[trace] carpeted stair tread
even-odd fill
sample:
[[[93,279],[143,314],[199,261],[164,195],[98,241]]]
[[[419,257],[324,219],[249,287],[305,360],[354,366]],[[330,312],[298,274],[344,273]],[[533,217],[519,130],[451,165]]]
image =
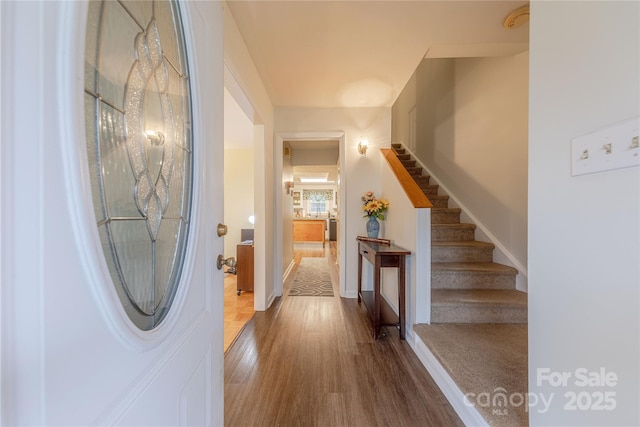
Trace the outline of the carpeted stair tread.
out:
[[[516,290],[502,290],[480,289],[434,289],[432,292],[432,304],[437,305],[478,305],[478,304],[499,306],[504,305],[527,307],[527,294]]]
[[[437,272],[441,273],[450,272],[471,272],[477,274],[490,274],[513,275],[515,276],[518,272],[515,268],[501,264],[490,262],[483,263],[477,262],[445,262],[443,263],[432,263],[432,272]]]
[[[432,241],[432,250],[431,254],[432,262],[493,262],[493,256],[494,244],[472,240],[468,241]]]
[[[436,195],[438,194],[439,186],[437,185],[420,185],[420,189],[424,192],[424,194],[428,196],[432,195]]]
[[[427,196],[429,200],[430,200],[434,207],[447,207],[448,205],[449,196],[447,195],[441,195],[433,194]]]
[[[431,235],[432,241],[467,241],[474,240],[476,227],[475,224],[455,222],[453,223],[439,223],[432,221],[431,230]],[[459,221],[459,215],[455,220]]]
[[[455,212],[460,213],[462,209],[458,208],[452,208],[446,207],[448,208],[432,208],[432,213],[437,212],[435,213],[442,212]]]
[[[410,175],[415,176],[421,176],[422,174],[423,168],[419,166],[415,166],[413,167],[405,167],[405,168]]]
[[[528,326],[524,324],[420,324],[413,326],[417,336],[430,350],[460,389],[463,394],[472,393],[476,395],[482,391],[491,392],[503,387],[510,396],[516,393],[526,394],[528,390]],[[488,424],[497,427],[515,426],[524,427],[528,425],[529,411],[534,409],[524,405],[510,405],[507,411],[495,411],[496,407],[484,404],[479,405],[477,400],[472,400],[476,407]]]
[[[516,281],[517,270],[511,267],[491,262],[432,262],[431,279],[431,285],[432,289],[483,289],[506,290],[514,290]]]
[[[433,289],[431,294],[432,300],[432,322],[437,323],[518,323],[522,324],[527,323],[527,294],[516,290],[472,289]]]
[[[475,241],[450,241],[432,242],[432,247],[453,248],[471,248],[469,247],[478,248],[487,248],[494,249],[495,245],[491,243],[474,240]]]

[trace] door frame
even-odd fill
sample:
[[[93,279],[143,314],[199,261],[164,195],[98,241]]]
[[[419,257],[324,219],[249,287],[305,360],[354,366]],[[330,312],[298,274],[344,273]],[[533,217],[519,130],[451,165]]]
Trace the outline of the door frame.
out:
[[[346,261],[344,240],[346,225],[345,216],[346,188],[345,131],[327,131],[325,132],[277,132],[274,142],[274,178],[278,182],[274,183],[276,189],[285,188],[282,182],[283,166],[283,152],[285,140],[339,140],[339,165],[340,183],[338,197],[338,201],[340,208],[339,226],[337,231],[338,235],[338,242],[339,286],[340,295],[346,298],[346,282],[345,269]],[[275,285],[275,294],[280,297],[283,293],[284,274],[283,269],[283,232],[284,228],[283,219],[283,191],[275,191],[275,229],[273,233],[277,236],[275,254],[275,275],[277,279]]]

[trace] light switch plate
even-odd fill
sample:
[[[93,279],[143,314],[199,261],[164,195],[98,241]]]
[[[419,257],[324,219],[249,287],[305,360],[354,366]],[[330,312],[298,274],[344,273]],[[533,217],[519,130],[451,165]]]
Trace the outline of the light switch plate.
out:
[[[640,165],[640,146],[639,142],[640,116],[626,121],[621,122],[590,134],[574,138],[571,142],[571,148],[572,162],[571,175],[576,176],[593,173],[602,172],[631,167]]]

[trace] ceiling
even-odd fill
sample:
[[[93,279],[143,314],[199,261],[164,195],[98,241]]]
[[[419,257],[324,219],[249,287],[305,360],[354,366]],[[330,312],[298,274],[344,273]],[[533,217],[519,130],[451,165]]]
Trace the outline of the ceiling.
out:
[[[228,5],[272,102],[275,107],[391,107],[423,57],[488,56],[520,53],[528,48],[528,23],[514,30],[504,29],[503,22],[512,10],[529,2],[525,1],[430,1],[426,0],[346,1],[251,1],[229,0]]]
[[[396,0],[374,1],[362,0],[346,1],[309,0],[274,1],[226,0],[274,107],[334,108],[339,107],[391,107],[423,58],[512,55],[528,49],[528,23],[516,29],[506,30],[502,24],[511,11],[529,2],[525,1],[466,1]],[[225,89],[225,148],[252,148],[253,126],[231,95]],[[296,149],[312,148],[313,144],[304,146],[297,145]],[[305,171],[299,166],[296,175]]]

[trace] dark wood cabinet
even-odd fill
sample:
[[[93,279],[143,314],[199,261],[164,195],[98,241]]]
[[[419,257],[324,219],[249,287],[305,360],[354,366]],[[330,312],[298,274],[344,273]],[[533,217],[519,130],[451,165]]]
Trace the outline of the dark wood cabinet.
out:
[[[237,246],[237,294],[240,295],[241,291],[249,291],[253,292],[254,288],[254,248],[253,243],[242,243]]]

